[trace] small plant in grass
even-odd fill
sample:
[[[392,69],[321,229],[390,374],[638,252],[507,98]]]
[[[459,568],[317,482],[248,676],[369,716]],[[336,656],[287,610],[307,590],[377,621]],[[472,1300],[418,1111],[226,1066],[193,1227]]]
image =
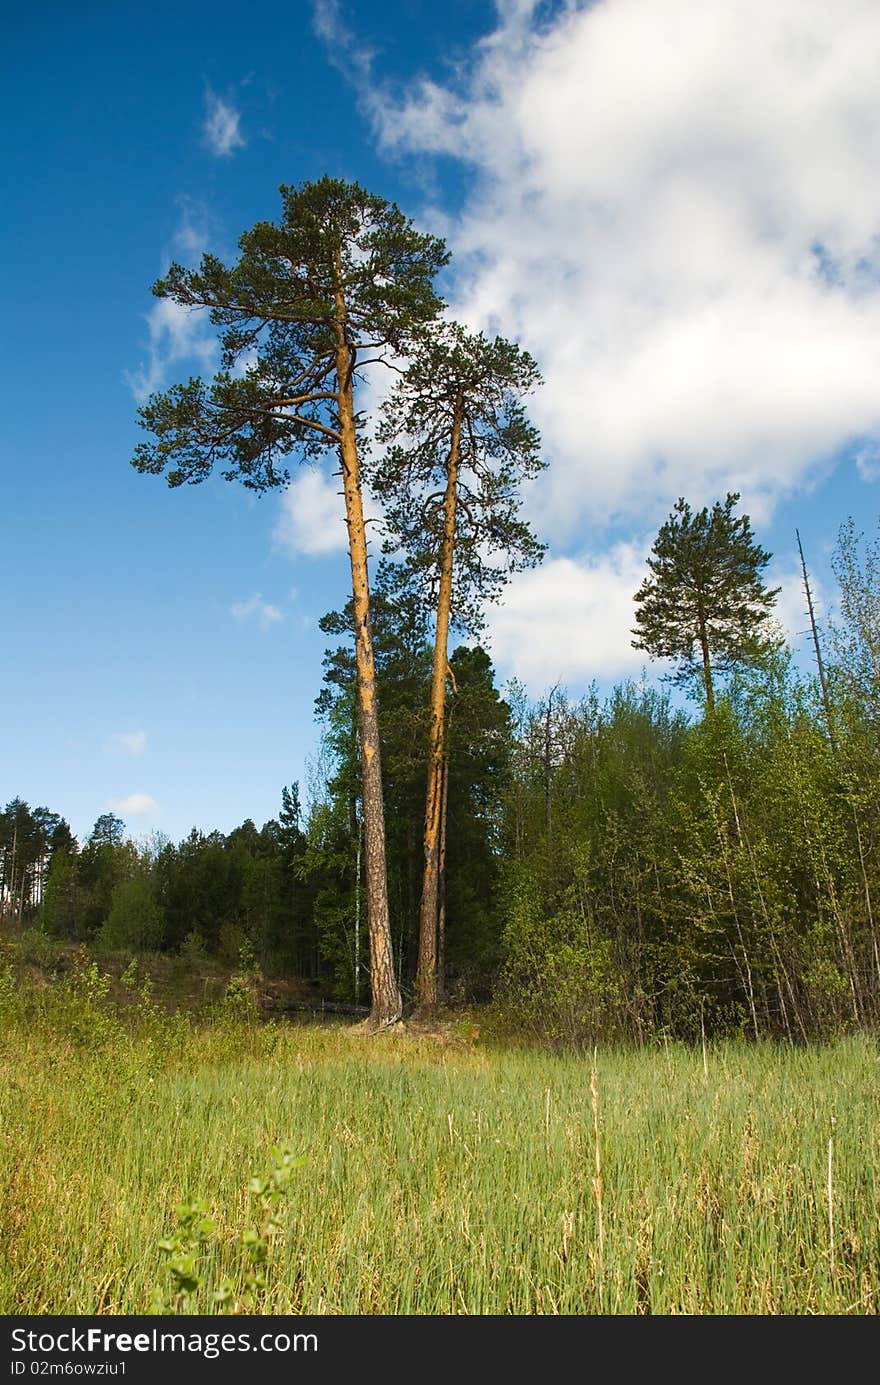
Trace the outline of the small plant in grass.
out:
[[[130,995],[130,1006],[126,1013],[130,1024],[139,1039],[143,1041],[141,1048],[143,1058],[148,1065],[157,1059],[160,1053],[167,1055],[180,1040],[188,1026],[186,1015],[171,1015],[153,998],[154,982],[149,972],[140,973],[140,966],[137,958],[133,957],[119,979],[122,990]]]
[[[137,986],[139,971],[137,958],[132,956],[127,966],[120,976],[120,983],[122,987],[128,991],[133,992]]]
[[[101,970],[97,962],[91,959],[86,948],[80,947],[74,957],[73,971],[70,982],[70,988],[73,993],[84,1005],[95,1008],[103,1007],[108,998],[112,981],[111,975]]]
[[[243,1263],[241,1276],[245,1290],[236,1298],[236,1289],[229,1279],[223,1280],[212,1295],[213,1311],[222,1312],[257,1309],[265,1298],[268,1282],[268,1269],[272,1245],[281,1230],[280,1207],[294,1171],[306,1163],[303,1157],[295,1157],[287,1146],[273,1148],[273,1164],[268,1174],[252,1176],[246,1186],[251,1199],[254,1220],[238,1238],[237,1249]],[[209,1248],[215,1240],[216,1226],[209,1216],[210,1208],[205,1201],[179,1203],[175,1210],[178,1225],[175,1230],[159,1242],[171,1279],[165,1289],[156,1288],[152,1301],[152,1311],[157,1314],[196,1311],[209,1260]]]
[[[185,1202],[177,1205],[175,1212],[178,1224],[175,1230],[158,1243],[165,1257],[171,1283],[164,1289],[156,1288],[151,1305],[154,1314],[186,1313],[194,1303],[201,1285],[206,1249],[215,1236],[215,1225],[209,1216],[209,1205],[204,1202]]]
[[[273,1242],[284,1227],[280,1217],[281,1204],[294,1171],[306,1163],[303,1157],[295,1157],[289,1148],[285,1146],[273,1149],[274,1162],[269,1174],[253,1176],[247,1184],[256,1221],[246,1228],[240,1239],[240,1247],[246,1262],[244,1275],[245,1289],[241,1306],[253,1311],[265,1297],[268,1284],[268,1266]],[[223,1284],[214,1296],[217,1306],[226,1306],[232,1298],[231,1286]]]
[[[74,956],[72,972],[61,984],[56,992],[46,991],[44,1009],[49,1008],[46,1018],[63,1031],[78,1047],[86,1047],[92,1052],[115,1050],[126,1037],[111,993],[112,977],[101,970],[96,962],[91,959],[86,949],[81,947]]]

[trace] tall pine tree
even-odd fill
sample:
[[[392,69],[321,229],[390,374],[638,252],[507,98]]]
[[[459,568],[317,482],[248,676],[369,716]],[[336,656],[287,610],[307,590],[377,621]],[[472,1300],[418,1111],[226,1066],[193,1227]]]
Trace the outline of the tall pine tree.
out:
[[[437,315],[440,305],[432,281],[448,257],[441,240],[417,232],[396,206],[351,184],[325,177],[317,182],[282,188],[283,214],[279,224],[261,222],[240,237],[240,259],[231,269],[207,254],[197,272],[174,265],[152,291],[185,307],[208,309],[221,334],[222,368],[209,385],[197,378],[152,397],[140,412],[142,425],[156,435],[137,449],[132,463],[142,472],[166,473],[170,486],[203,481],[219,461],[224,476],[257,491],[285,486],[290,478],[283,461],[293,451],[309,457],[331,448],[341,463],[354,604],[368,924],[371,950],[372,1027],[394,1023],[402,1013],[389,928],[385,852],[385,832],[365,528],[362,501],[355,386],[365,366],[410,349],[414,330]]]
[[[522,481],[540,472],[539,435],[527,418],[521,399],[539,383],[538,369],[529,354],[504,339],[469,334],[454,322],[430,329],[385,407],[378,440],[391,445],[371,481],[386,507],[387,551],[403,550],[407,568],[420,586],[436,620],[430,705],[430,742],[423,839],[424,867],[420,914],[417,1000],[420,1011],[430,1012],[442,996],[441,952],[443,823],[446,817],[445,733],[449,624],[474,632],[481,627],[483,603],[497,596],[509,573],[539,562],[544,550],[520,515]]]

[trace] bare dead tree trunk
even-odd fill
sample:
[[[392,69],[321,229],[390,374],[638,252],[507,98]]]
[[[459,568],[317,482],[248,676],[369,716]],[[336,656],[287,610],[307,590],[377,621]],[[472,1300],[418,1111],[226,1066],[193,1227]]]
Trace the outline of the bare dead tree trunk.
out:
[[[827,679],[818,634],[811,591],[805,559],[799,532],[796,528],[796,534],[802,567],[803,580],[814,647],[830,745],[835,754],[837,749]]]

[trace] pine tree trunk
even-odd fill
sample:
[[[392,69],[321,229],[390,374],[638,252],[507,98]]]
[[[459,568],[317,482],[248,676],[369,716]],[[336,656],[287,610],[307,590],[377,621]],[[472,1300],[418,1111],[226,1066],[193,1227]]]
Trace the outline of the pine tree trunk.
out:
[[[442,773],[438,883],[437,959],[437,1001],[442,1004],[445,999],[445,921],[446,881],[446,850],[448,807],[449,759],[448,752],[444,757]]]
[[[438,1004],[438,930],[440,899],[439,887],[445,724],[446,682],[448,659],[448,636],[451,606],[458,476],[463,400],[459,396],[454,415],[443,510],[444,524],[440,555],[439,586],[431,697],[430,743],[424,832],[424,869],[419,932],[419,958],[416,979],[416,1000],[418,1013],[430,1013]]]
[[[345,307],[340,287],[335,294],[338,308],[336,357],[342,468],[352,576],[362,779],[365,876],[372,998],[370,1028],[379,1029],[398,1022],[402,1013],[401,997],[395,974],[388,905],[384,815],[374,655],[371,633],[366,539],[355,429],[351,356],[345,333]]]
[[[698,620],[699,640],[703,664],[703,671],[707,713],[711,714],[714,710],[714,692],[711,673],[710,657],[707,634],[705,615],[701,606],[698,611]]]

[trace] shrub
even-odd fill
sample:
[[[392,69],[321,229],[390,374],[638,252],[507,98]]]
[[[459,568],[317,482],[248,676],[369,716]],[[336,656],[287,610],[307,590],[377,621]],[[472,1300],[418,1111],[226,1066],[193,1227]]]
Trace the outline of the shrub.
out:
[[[161,944],[164,933],[164,918],[162,910],[156,901],[149,880],[144,876],[137,876],[119,883],[113,891],[110,911],[97,936],[97,945],[104,950],[124,950],[137,952],[156,950]]]

